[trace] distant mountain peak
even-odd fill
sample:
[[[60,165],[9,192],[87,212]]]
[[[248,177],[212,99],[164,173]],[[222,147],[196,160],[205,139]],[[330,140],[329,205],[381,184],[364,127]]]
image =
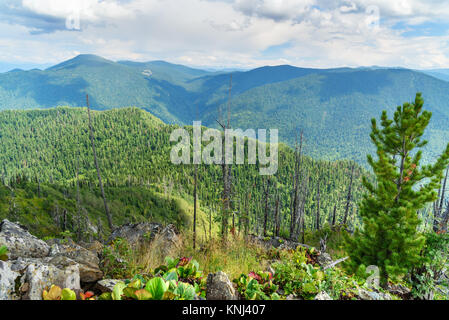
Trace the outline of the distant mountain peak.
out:
[[[115,64],[115,62],[104,58],[100,56],[92,54],[80,54],[70,59],[49,68],[46,70],[56,70],[64,68],[71,68],[82,65],[86,65],[91,67],[94,66],[98,66],[108,64]]]

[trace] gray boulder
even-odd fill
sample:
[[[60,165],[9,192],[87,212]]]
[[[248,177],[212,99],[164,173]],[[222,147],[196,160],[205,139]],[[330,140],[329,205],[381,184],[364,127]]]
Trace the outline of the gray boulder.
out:
[[[163,228],[163,226],[157,223],[140,223],[136,224],[126,224],[116,228],[108,239],[108,243],[112,243],[116,238],[124,238],[132,247],[137,247],[147,242],[154,241],[158,249],[165,255],[169,255],[172,248],[177,246],[180,242],[179,233],[174,225],[171,224]]]
[[[24,227],[4,219],[0,224],[0,242],[8,247],[9,255],[9,259],[13,260],[19,257],[40,258],[48,256],[50,248],[45,242],[30,234]]]
[[[12,270],[9,262],[5,262],[0,260],[0,300],[19,300],[19,296],[16,292],[16,280],[20,277],[19,273]]]
[[[411,290],[407,287],[404,286],[400,284],[394,285],[388,284],[387,291],[391,294],[401,297],[403,299],[409,299],[411,296]]]
[[[102,278],[103,274],[99,267],[100,261],[97,254],[82,247],[76,244],[72,241],[60,242],[62,241],[53,239],[46,243],[51,244],[50,255],[55,257],[62,256],[70,259],[78,263],[79,267],[80,276],[81,282],[86,283],[92,283]]]
[[[100,291],[103,293],[112,292],[112,291],[114,287],[118,282],[122,282],[124,280],[110,279],[104,279],[99,281],[98,281],[95,286],[95,289]]]
[[[319,293],[314,299],[315,300],[333,300],[328,294],[327,292],[323,291]]]
[[[75,290],[80,290],[80,265],[86,279],[98,278],[97,270],[99,261],[96,255],[83,248],[76,245],[72,242],[64,240],[56,240],[50,245],[32,235],[23,227],[4,219],[0,224],[0,242],[8,247],[9,255],[9,261],[5,262],[0,261],[0,300],[41,300],[44,289],[54,285]]]
[[[157,223],[144,223],[132,224],[128,223],[121,226],[115,229],[110,236],[106,242],[111,243],[118,238],[122,238],[127,240],[129,244],[133,245],[142,244],[145,240],[149,240],[153,239],[156,234],[160,233],[163,229],[162,225]]]
[[[275,237],[265,238],[261,236],[249,235],[249,239],[268,250],[272,248],[272,247],[281,249],[290,250],[294,250],[298,247],[311,248],[310,246],[296,242],[291,240],[285,239],[279,237]]]
[[[392,300],[391,296],[389,294],[380,292],[372,291],[360,288],[358,292],[358,296],[360,300]]]
[[[161,231],[158,235],[158,243],[162,252],[166,255],[170,255],[170,250],[171,252],[172,248],[177,247],[180,243],[180,239],[178,235],[178,231],[174,225],[170,224]]]
[[[220,271],[213,274],[209,274],[207,278],[207,282],[206,297],[207,300],[238,300],[238,296],[237,296],[234,288],[232,283],[226,274]]]
[[[58,266],[48,263],[40,262],[42,263],[33,263],[28,265],[21,280],[22,285],[27,289],[22,298],[24,300],[42,300],[42,293],[45,288],[50,288],[51,285],[56,285],[62,288],[69,288],[73,290],[80,290],[80,282],[79,269],[77,264],[63,258],[58,258],[59,262],[53,261],[53,263],[58,263]]]

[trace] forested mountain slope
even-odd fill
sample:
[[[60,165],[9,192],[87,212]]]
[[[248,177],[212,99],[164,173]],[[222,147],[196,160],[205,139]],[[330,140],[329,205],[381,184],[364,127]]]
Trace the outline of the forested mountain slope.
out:
[[[128,220],[148,218],[153,206],[147,206],[146,197],[166,202],[173,196],[191,203],[193,190],[193,167],[173,165],[170,161],[170,152],[172,145],[169,141],[170,134],[176,126],[166,125],[148,113],[136,107],[93,112],[93,125],[97,151],[105,188],[111,202],[119,204],[111,207],[115,223],[123,222],[127,211],[125,207],[130,206]],[[99,202],[100,196],[97,186],[97,179],[88,132],[86,108],[57,108],[48,110],[8,111],[0,112],[0,165],[3,183],[13,186],[17,175],[25,175],[31,182],[31,200],[36,196],[39,183],[54,185],[57,190],[67,190],[65,195],[72,203],[67,209],[70,215],[75,215],[73,202],[76,198],[75,186],[76,169],[79,160],[80,187],[87,192],[94,190]],[[317,189],[320,185],[320,210],[322,227],[328,221],[335,205],[337,206],[337,222],[341,221],[346,202],[352,163],[347,161],[320,161],[305,157],[302,166],[302,179],[308,190],[305,204],[306,226],[312,229],[317,209]],[[252,228],[260,228],[264,210],[263,179],[259,174],[258,166],[242,165],[233,167],[233,206],[236,213],[235,221],[248,214]],[[269,203],[271,220],[274,208],[275,194],[279,193],[283,230],[288,229],[290,202],[294,171],[294,153],[291,148],[280,145],[279,171],[272,179]],[[203,211],[217,211],[221,206],[221,167],[201,165],[199,169],[199,199]],[[351,220],[355,215],[355,202],[360,198],[362,190],[360,179],[363,170],[356,166],[354,178]],[[143,202],[130,205],[135,193],[125,188],[137,188],[155,190],[143,197]],[[5,216],[10,212],[8,203],[3,205],[1,213]],[[94,209],[104,220],[102,225],[106,226],[105,218],[100,210]],[[177,208],[167,212],[179,212]],[[246,198],[250,201],[244,208]],[[120,195],[111,195],[114,190]],[[128,193],[130,198],[122,199]],[[101,207],[100,201],[95,208]],[[252,191],[248,194],[249,185]],[[7,198],[5,204],[12,199]]]
[[[393,110],[397,105],[413,100],[416,92],[423,92],[426,109],[433,112],[434,116],[427,134],[430,141],[427,154],[429,160],[440,152],[449,138],[449,82],[440,80],[421,72],[404,69],[371,68],[309,69],[286,66],[260,68],[244,72],[233,72],[231,99],[231,119],[234,128],[279,128],[280,140],[293,146],[296,128],[303,129],[307,144],[306,152],[315,158],[328,159],[353,159],[364,165],[367,152],[372,151],[368,136],[370,119],[379,115],[383,109]],[[191,124],[193,119],[203,119],[203,124],[215,128],[220,108],[225,112],[229,95],[230,73],[209,72],[158,61],[144,63],[125,61],[115,62],[92,55],[81,55],[46,70],[14,71],[0,74],[0,109],[27,109],[55,107],[61,105],[84,107],[84,94],[88,91],[94,109],[100,110],[133,106],[149,111],[166,123]]]
[[[293,145],[295,137],[295,128],[303,128],[307,143],[307,153],[317,158],[336,159],[342,158],[353,159],[363,163],[368,153],[373,151],[368,133],[370,129],[370,118],[377,118],[385,108],[391,115],[398,105],[413,100],[416,92],[423,92],[426,108],[434,113],[426,137],[429,141],[425,160],[431,160],[444,149],[446,143],[449,139],[449,84],[426,75],[408,70],[398,69],[396,70],[363,70],[344,72],[315,73],[299,78],[257,87],[236,96],[232,102],[231,121],[235,127],[250,128],[279,128],[281,140]],[[206,124],[213,124],[217,116],[216,110],[211,110],[203,116]]]

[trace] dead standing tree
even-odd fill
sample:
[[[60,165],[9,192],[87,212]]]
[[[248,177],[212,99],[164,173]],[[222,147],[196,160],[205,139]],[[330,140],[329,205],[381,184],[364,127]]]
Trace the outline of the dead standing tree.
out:
[[[316,230],[320,230],[320,185],[318,180],[317,187],[317,203],[316,220]]]
[[[445,214],[443,218],[442,214],[445,197],[447,182],[449,171],[449,166],[446,171],[446,173],[444,181],[442,186],[438,193],[438,199],[435,201],[434,206],[433,230],[436,232],[441,231],[440,228],[442,222],[444,221],[446,214]],[[446,224],[447,226],[447,221]]]
[[[194,205],[193,226],[193,248],[195,251],[196,247],[196,234],[197,214],[197,199],[198,173],[198,164],[194,163],[194,195],[193,193],[194,199]],[[201,159],[201,153],[200,151],[198,155],[198,151],[195,147],[194,150],[194,161],[195,163],[198,159],[196,158],[200,157]],[[197,117],[198,115],[198,108],[197,110]],[[200,130],[201,132],[201,127]],[[201,144],[200,147],[201,149]]]
[[[222,237],[225,241],[227,240],[228,226],[229,215],[231,210],[231,178],[232,173],[230,164],[227,164],[226,161],[225,143],[222,143],[222,166],[223,188],[222,198],[223,203],[222,224],[222,229],[221,231]],[[226,130],[230,128],[230,110],[232,86],[232,73],[230,76],[230,81],[227,112],[227,123],[225,126],[221,121],[221,119],[217,120],[218,124],[223,128],[224,134],[223,138],[225,141],[226,135]],[[220,113],[220,119],[221,117],[221,111]]]
[[[310,177],[308,174],[303,180],[302,178],[301,187],[301,192],[302,196],[298,202],[296,211],[298,212],[296,219],[294,223],[295,227],[294,229],[293,238],[297,239],[299,235],[299,233],[302,229],[303,238],[304,238],[305,226],[305,205],[309,192],[309,181]],[[304,243],[304,239],[302,242]]]
[[[193,249],[196,249],[196,229],[197,211],[197,183],[198,171],[198,167],[195,163],[194,166],[194,207],[193,226]]]
[[[300,136],[300,140],[299,151],[298,148],[298,142],[296,137],[295,160],[295,171],[293,183],[292,198],[291,211],[291,215],[290,236],[291,238],[295,236],[295,227],[297,222],[299,203],[299,186],[301,170],[302,152],[303,138],[303,134],[302,130]]]
[[[331,227],[334,227],[336,222],[336,215],[337,205],[334,205],[332,217],[331,223]]]
[[[355,167],[355,163],[353,163],[351,169],[350,183],[349,183],[346,206],[344,215],[343,224],[346,225],[347,223],[348,216],[349,212],[350,203],[352,195],[352,187],[354,171]]]
[[[93,152],[95,164],[101,192],[104,203],[105,210],[108,222],[108,225],[112,232],[113,229],[112,218],[108,207],[106,198],[105,194],[101,177],[101,175],[96,152],[93,132],[90,109],[89,104],[89,97],[86,93],[86,101],[88,113],[88,121],[90,137]]]
[[[275,199],[275,206],[274,225],[274,235],[277,237],[279,237],[280,233],[280,226],[281,222],[280,211],[280,205],[279,192],[276,192]]]
[[[270,187],[271,181],[269,178],[265,178],[264,181],[263,188],[265,204],[264,215],[263,234],[265,238],[267,235],[267,227],[268,221],[269,205]]]

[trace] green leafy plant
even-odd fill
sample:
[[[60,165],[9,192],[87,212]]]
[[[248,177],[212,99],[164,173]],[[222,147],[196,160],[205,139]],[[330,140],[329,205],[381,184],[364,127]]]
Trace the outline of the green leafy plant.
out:
[[[174,279],[166,280],[160,277],[153,277],[147,281],[143,281],[138,277],[127,284],[124,282],[120,282],[115,285],[111,294],[104,294],[99,297],[99,300],[194,300],[197,294],[195,287],[187,283],[178,281]]]
[[[154,270],[154,275],[162,277],[164,280],[169,281],[184,282],[190,284],[194,287],[196,294],[202,297],[205,297],[206,289],[206,284],[203,276],[203,272],[199,270],[199,265],[197,261],[191,258],[184,257],[179,259],[174,259],[167,256],[165,265],[160,266]]]
[[[7,261],[8,259],[8,248],[4,245],[2,246],[0,246],[0,260],[3,261]]]
[[[48,291],[44,289],[42,296],[44,301],[45,300],[77,300],[76,294],[73,290],[66,288],[62,289],[58,286],[52,285]]]
[[[126,240],[121,238],[117,238],[109,246],[105,246],[102,253],[103,256],[101,268],[105,276],[105,277],[118,279],[123,278],[127,278],[132,275],[134,270],[132,270],[130,262],[133,254],[132,250]]]
[[[280,288],[272,282],[273,278],[270,272],[252,272],[247,275],[243,274],[237,279],[233,280],[237,285],[238,290],[242,297],[243,297],[247,300],[279,300],[280,297],[276,291]]]
[[[317,250],[299,247],[294,251],[281,253],[281,260],[273,265],[275,273],[273,280],[274,284],[278,285],[280,289],[279,292],[283,291],[283,295],[287,296],[291,294],[307,299],[313,299],[316,295],[322,291],[326,292],[334,299],[350,299],[355,297],[355,293],[358,287],[357,281],[352,277],[347,275],[341,270],[337,268],[331,268],[324,271],[317,263]]]
[[[166,291],[168,290],[169,286],[167,282],[161,278],[159,277],[155,277],[147,282],[145,289],[151,294],[151,298],[154,300],[162,300]]]
[[[435,292],[439,285],[443,286],[447,288],[449,283],[445,282],[438,283],[446,267],[449,262],[449,234],[442,233],[438,234],[430,232],[425,235],[426,239],[425,249],[421,252],[421,266],[413,269],[411,274],[412,286],[412,296],[417,299],[432,299]]]

